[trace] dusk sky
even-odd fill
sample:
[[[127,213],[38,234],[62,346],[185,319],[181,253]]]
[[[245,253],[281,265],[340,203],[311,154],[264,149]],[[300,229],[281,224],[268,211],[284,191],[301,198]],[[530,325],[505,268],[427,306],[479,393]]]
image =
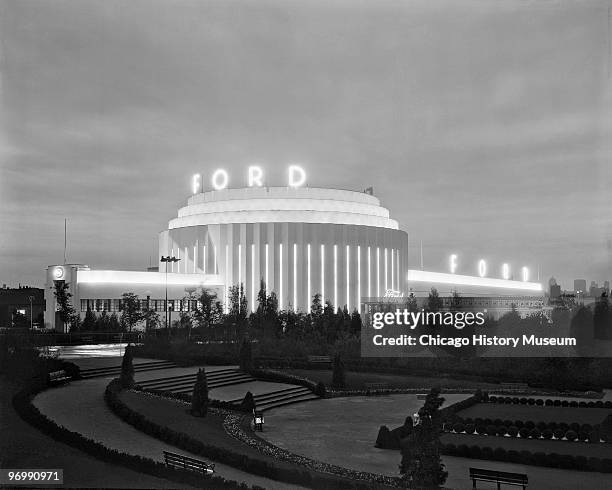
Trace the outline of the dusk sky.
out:
[[[0,283],[43,285],[45,266],[63,262],[64,218],[68,219],[68,262],[89,264],[92,268],[141,270],[158,260],[157,236],[190,195],[190,175],[201,171],[206,185],[215,167],[227,168],[234,188],[245,184],[247,165],[260,162],[271,184],[284,185],[288,163],[299,162],[308,172],[308,185],[360,190],[370,186],[409,236],[411,267],[419,268],[419,241],[423,242],[425,269],[446,272],[449,253],[459,255],[459,272],[475,276],[477,259],[487,258],[492,275],[498,276],[502,262],[508,262],[516,273],[525,264],[545,282],[552,274],[567,289],[575,278],[612,281],[612,84],[608,1],[316,1],[252,1],[0,0]]]

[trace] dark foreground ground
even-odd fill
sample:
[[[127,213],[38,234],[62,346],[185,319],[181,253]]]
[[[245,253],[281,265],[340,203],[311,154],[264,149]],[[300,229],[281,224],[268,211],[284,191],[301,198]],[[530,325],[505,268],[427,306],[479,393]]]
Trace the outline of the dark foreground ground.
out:
[[[176,484],[171,482],[100,461],[45,435],[22,420],[12,407],[12,396],[17,390],[16,386],[8,381],[4,376],[0,376],[0,467],[14,469],[64,469],[64,488],[85,488],[89,487],[108,488],[175,488]],[[58,488],[58,485],[48,485],[47,488]]]

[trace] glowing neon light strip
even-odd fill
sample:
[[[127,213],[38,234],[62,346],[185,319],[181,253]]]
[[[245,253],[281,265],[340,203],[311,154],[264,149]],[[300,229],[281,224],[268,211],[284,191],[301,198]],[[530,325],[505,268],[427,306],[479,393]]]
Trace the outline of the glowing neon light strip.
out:
[[[445,284],[474,286],[491,287],[496,288],[535,291],[542,291],[542,285],[539,283],[518,281],[490,278],[443,273],[431,272],[419,270],[409,270],[407,277],[408,281],[419,282],[425,282]]]

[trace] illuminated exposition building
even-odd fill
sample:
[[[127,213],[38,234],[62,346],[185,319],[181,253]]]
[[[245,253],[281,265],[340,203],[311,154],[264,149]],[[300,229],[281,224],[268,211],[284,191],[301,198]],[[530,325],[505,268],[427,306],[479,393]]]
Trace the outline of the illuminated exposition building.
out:
[[[83,317],[87,311],[117,313],[122,310],[121,295],[126,292],[136,293],[145,305],[161,313],[170,310],[170,320],[177,319],[180,311],[187,311],[195,307],[193,295],[201,287],[215,290],[227,310],[229,287],[242,284],[249,310],[255,309],[261,280],[278,298],[280,308],[308,311],[315,293],[336,307],[362,310],[362,303],[368,298],[409,293],[409,286],[419,284],[424,287],[454,285],[454,289],[472,291],[492,290],[507,291],[511,294],[541,291],[540,284],[521,281],[488,278],[481,267],[479,277],[438,273],[410,270],[408,262],[408,236],[389,215],[389,210],[381,206],[379,199],[370,193],[335,189],[302,187],[306,177],[302,169],[292,165],[288,187],[265,187],[261,185],[261,170],[257,167],[249,167],[249,187],[228,189],[228,174],[219,169],[212,177],[213,190],[201,191],[199,173],[194,178],[193,194],[159,237],[159,256],[179,258],[177,262],[160,262],[157,271],[146,272],[105,270],[91,270],[87,265],[73,264],[48,266],[45,292],[46,306],[45,323],[47,327],[60,328],[54,291],[57,280],[68,284],[73,304]],[[301,182],[292,181],[291,171],[301,171]]]
[[[248,187],[247,188],[214,190],[193,195],[169,224],[169,229],[160,234],[160,255],[172,255],[181,260],[170,264],[171,272],[219,275],[225,286],[242,284],[250,307],[254,307],[261,280],[278,296],[280,308],[308,310],[313,295],[317,293],[337,307],[346,305],[348,309],[359,308],[361,296],[382,296],[387,289],[399,290],[401,274],[407,270],[407,233],[398,229],[398,222],[389,218],[389,211],[380,205],[379,199],[367,193],[324,188]],[[227,288],[224,289],[224,303],[227,303]],[[160,263],[160,271],[167,264]]]

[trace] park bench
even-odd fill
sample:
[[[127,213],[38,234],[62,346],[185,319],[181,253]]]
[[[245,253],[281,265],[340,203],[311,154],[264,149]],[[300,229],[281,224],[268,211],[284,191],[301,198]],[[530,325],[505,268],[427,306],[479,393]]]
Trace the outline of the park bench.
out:
[[[92,343],[93,341],[93,336],[89,336],[85,335],[87,336],[81,336],[80,341],[83,342],[88,343]]]
[[[365,388],[368,390],[381,390],[388,389],[388,384],[386,383],[365,383]]]
[[[525,490],[528,483],[528,479],[526,474],[506,472],[494,470],[489,470],[477,468],[470,468],[469,469],[470,478],[473,483],[473,489],[476,489],[476,481],[484,481],[497,483],[497,490],[501,488],[501,484],[520,486]]]
[[[174,453],[166,451],[163,451],[166,466],[178,469],[182,469],[204,474],[209,474],[214,472],[215,464],[205,461]]]
[[[500,383],[500,387],[501,391],[512,392],[520,392],[527,391],[529,388],[528,384],[524,383]]]
[[[50,385],[60,384],[63,383],[67,382],[71,380],[71,377],[67,374],[65,370],[61,370],[57,371],[49,372],[48,377],[48,381]]]
[[[332,362],[330,356],[308,356],[308,363],[313,364],[329,364]]]

